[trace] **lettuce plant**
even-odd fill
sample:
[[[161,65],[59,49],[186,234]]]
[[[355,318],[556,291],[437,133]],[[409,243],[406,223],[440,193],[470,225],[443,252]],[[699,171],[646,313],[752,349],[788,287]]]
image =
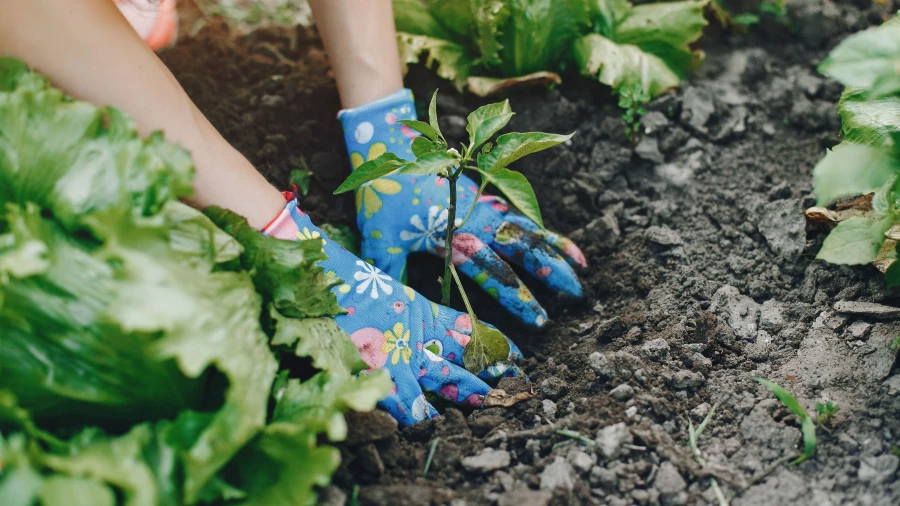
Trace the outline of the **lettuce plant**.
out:
[[[852,35],[839,44],[819,66],[820,72],[847,85],[838,105],[842,126],[843,141],[829,151],[813,170],[813,181],[818,207],[807,212],[808,216],[824,216],[836,225],[824,242],[817,258],[833,263],[854,265],[874,262],[885,273],[889,287],[900,285],[900,266],[897,262],[897,241],[900,237],[900,77],[897,70],[900,63],[900,19],[895,17],[882,25]],[[835,211],[824,208],[835,200],[863,196]]]
[[[48,506],[178,505],[239,500],[244,504],[289,505],[315,503],[314,487],[327,484],[340,459],[338,449],[319,443],[319,439],[341,440],[347,433],[342,411],[372,409],[393,384],[381,373],[356,377],[363,364],[353,343],[326,317],[342,311],[329,289],[335,282],[314,264],[322,255],[319,242],[289,243],[262,236],[237,215],[215,208],[204,214],[178,201],[191,194],[193,167],[189,154],[156,134],[140,139],[131,120],[118,110],[72,100],[16,59],[0,58],[0,427],[0,503]],[[290,354],[309,357],[318,372],[303,382],[278,365]]]
[[[703,60],[703,52],[690,48],[707,24],[703,12],[708,0],[651,3],[635,6],[625,0],[394,0],[394,10],[402,62],[415,63],[425,54],[427,66],[435,67],[438,75],[453,82],[457,89],[468,88],[471,92],[483,96],[516,84],[527,82],[562,82],[558,73],[571,64],[584,75],[611,87],[616,92],[624,86],[639,86],[652,97],[678,85],[683,77]]]

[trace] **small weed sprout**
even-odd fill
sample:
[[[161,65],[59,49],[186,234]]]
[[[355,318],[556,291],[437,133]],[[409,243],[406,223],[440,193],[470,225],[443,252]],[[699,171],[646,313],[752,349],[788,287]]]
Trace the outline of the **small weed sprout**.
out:
[[[816,418],[816,424],[824,429],[829,430],[828,427],[833,425],[832,418],[839,410],[839,406],[832,401],[829,400],[824,403],[820,402],[815,402],[815,409],[818,414]]]
[[[624,111],[621,117],[625,122],[625,132],[626,136],[630,142],[636,143],[641,125],[641,119],[648,111],[644,106],[648,103],[651,97],[644,90],[640,85],[636,84],[631,86],[623,87],[619,92],[618,106]]]
[[[698,427],[695,429],[692,421],[688,418],[688,445],[691,450],[694,460],[703,467],[707,465],[698,446],[697,442],[705,430],[715,411],[717,405],[713,405],[709,410],[706,416]],[[720,506],[729,506],[730,502],[725,497],[715,477],[710,477],[710,482],[711,486]]]
[[[540,226],[544,226],[534,189],[523,174],[507,168],[510,164],[528,155],[553,147],[569,140],[575,134],[563,135],[536,132],[522,133],[514,132],[501,135],[491,142],[492,138],[507,125],[513,115],[508,101],[481,106],[467,117],[468,144],[463,144],[459,150],[450,148],[438,125],[436,110],[436,90],[429,105],[429,121],[402,120],[402,124],[422,134],[412,142],[412,152],[417,158],[413,161],[405,161],[390,153],[386,153],[361,165],[335,190],[335,194],[354,190],[371,181],[392,174],[436,175],[448,181],[450,201],[448,206],[447,229],[444,244],[444,274],[442,278],[442,305],[450,303],[451,285],[455,281],[473,324],[471,340],[464,353],[463,362],[468,371],[479,372],[488,365],[508,358],[509,346],[500,332],[478,321],[470,305],[451,260],[452,242],[455,231],[466,223],[487,185],[492,184],[522,213]],[[482,181],[463,220],[457,220],[457,181],[465,170],[477,172]]]

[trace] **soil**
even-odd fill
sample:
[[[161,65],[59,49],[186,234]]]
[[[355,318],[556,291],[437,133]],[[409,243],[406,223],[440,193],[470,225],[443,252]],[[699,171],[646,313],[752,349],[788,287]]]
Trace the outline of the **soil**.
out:
[[[620,113],[606,88],[571,75],[557,89],[517,91],[509,95],[515,115],[510,129],[578,133],[569,144],[519,162],[517,167],[534,183],[548,226],[577,240],[592,265],[584,280],[587,296],[584,303],[564,305],[539,292],[554,321],[541,333],[517,328],[494,302],[469,286],[482,318],[502,328],[527,353],[522,365],[532,382],[505,380],[499,385],[512,393],[533,388],[538,395],[511,408],[492,408],[466,413],[448,407],[443,417],[400,430],[385,413],[350,415],[351,435],[342,447],[343,465],[321,497],[322,504],[344,504],[355,492],[362,505],[525,505],[568,504],[649,505],[718,504],[710,483],[715,478],[734,505],[900,505],[899,451],[900,439],[900,368],[889,344],[900,332],[900,321],[879,305],[898,306],[900,294],[884,289],[883,276],[870,266],[838,267],[814,260],[825,234],[807,226],[801,211],[814,203],[810,178],[813,166],[840,137],[836,105],[842,87],[816,74],[815,65],[844,35],[880,22],[898,5],[861,2],[789,1],[785,20],[766,18],[744,35],[711,27],[703,43],[708,61],[678,90],[652,101],[636,146],[626,139]],[[302,205],[318,221],[355,227],[353,201],[330,193],[347,174],[348,163],[336,114],[340,102],[321,43],[313,29],[265,29],[240,37],[215,21],[196,34],[161,56],[213,124],[277,186],[286,187],[290,171],[306,164],[315,177]],[[777,465],[800,448],[799,420],[750,377],[771,378],[795,394],[811,413],[815,401],[834,400],[840,407],[830,430],[819,428],[817,454],[799,466]],[[422,68],[413,68],[407,80],[421,99],[440,86],[442,128],[451,138],[462,139],[465,115],[484,101],[456,93]],[[413,258],[409,284],[436,300],[440,260]],[[687,444],[689,421],[696,427],[713,404],[716,410],[698,444],[707,465],[695,463]]]

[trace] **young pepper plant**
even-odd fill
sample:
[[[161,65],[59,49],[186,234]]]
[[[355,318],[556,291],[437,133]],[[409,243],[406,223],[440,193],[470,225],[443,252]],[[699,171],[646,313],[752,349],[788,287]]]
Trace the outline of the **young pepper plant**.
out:
[[[501,333],[477,320],[459,281],[451,261],[452,244],[454,232],[465,224],[488,184],[492,184],[521,212],[540,226],[544,226],[536,196],[532,187],[524,175],[508,168],[510,164],[528,155],[553,147],[569,140],[574,134],[562,135],[537,132],[503,134],[491,141],[494,136],[507,125],[513,115],[508,100],[483,106],[468,115],[467,121],[468,143],[461,146],[459,150],[450,147],[438,124],[436,110],[436,90],[429,105],[429,121],[401,120],[403,124],[422,135],[413,140],[411,148],[417,160],[406,161],[390,153],[386,153],[359,166],[333,193],[338,194],[356,189],[369,182],[389,174],[437,175],[448,180],[449,199],[446,237],[444,241],[444,274],[442,280],[442,304],[448,305],[450,301],[451,285],[455,279],[473,324],[472,340],[463,357],[465,368],[476,372],[497,361],[506,359],[509,348]],[[476,196],[462,221],[457,219],[457,181],[464,171],[478,172],[482,180]]]

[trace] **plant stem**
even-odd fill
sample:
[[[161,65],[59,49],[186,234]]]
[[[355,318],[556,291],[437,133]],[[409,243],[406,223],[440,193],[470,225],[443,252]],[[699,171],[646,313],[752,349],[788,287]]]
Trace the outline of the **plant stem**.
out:
[[[456,201],[457,197],[456,190],[457,180],[462,171],[461,167],[455,172],[449,173],[447,178],[449,183],[450,197],[450,203],[448,209],[448,216],[447,231],[445,241],[444,275],[442,281],[442,293],[441,304],[448,307],[450,303],[451,279],[452,243],[455,230]]]
[[[465,292],[463,288],[462,283],[459,277],[455,268],[451,264],[451,270],[452,276],[456,283],[465,307],[468,313],[473,320],[473,326],[474,324],[475,316],[472,308]]]
[[[460,224],[459,227],[461,227],[467,222],[475,208],[477,206],[478,200],[481,196],[484,190],[487,185],[486,181],[481,184],[477,193],[475,197],[472,205],[465,217]]]

